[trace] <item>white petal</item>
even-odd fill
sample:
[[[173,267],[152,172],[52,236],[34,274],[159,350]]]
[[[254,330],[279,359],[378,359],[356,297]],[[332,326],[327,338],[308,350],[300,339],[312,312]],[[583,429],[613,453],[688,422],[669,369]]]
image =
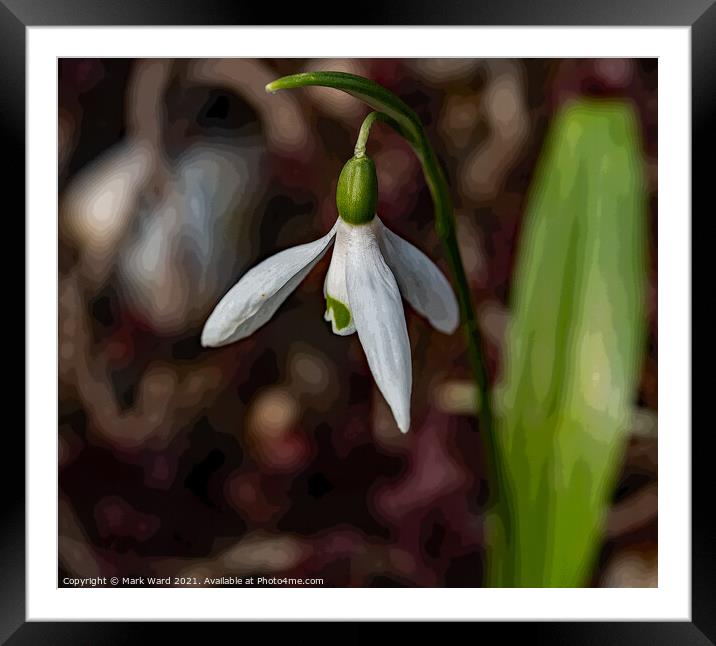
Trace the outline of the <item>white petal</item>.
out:
[[[336,234],[336,238],[330,265],[324,284],[324,297],[326,297],[326,311],[324,316],[325,320],[331,322],[333,333],[342,336],[350,335],[356,331],[350,308],[345,275],[345,265],[348,241],[350,234],[349,225],[339,219]],[[347,325],[345,318],[348,317]]]
[[[400,430],[407,433],[410,423],[410,401],[412,385],[412,371],[409,340],[401,298],[395,278],[383,258],[378,241],[380,225],[376,218],[370,224],[353,226],[347,225],[349,233],[346,260],[346,280],[351,310],[359,338],[364,349],[369,366],[379,388],[390,407]]]
[[[394,273],[402,294],[415,310],[426,317],[435,328],[447,334],[453,333],[459,324],[459,307],[451,285],[438,267],[419,249],[387,228],[384,224],[380,222],[380,244],[388,265]]]
[[[202,334],[201,340],[202,346],[221,346],[247,337],[269,320],[287,297],[298,285],[325,253],[335,235],[337,222],[329,233],[319,240],[287,249],[265,260],[251,269],[229,291],[220,301],[205,324]]]

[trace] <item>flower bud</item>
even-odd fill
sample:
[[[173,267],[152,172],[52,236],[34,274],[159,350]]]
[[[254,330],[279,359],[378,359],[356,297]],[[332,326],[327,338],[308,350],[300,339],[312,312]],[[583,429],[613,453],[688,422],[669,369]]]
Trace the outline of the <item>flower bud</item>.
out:
[[[344,166],[339,177],[336,194],[336,202],[339,214],[343,220],[350,224],[356,225],[370,222],[375,215],[377,203],[378,191],[377,175],[373,161],[363,154],[359,157],[352,157]]]

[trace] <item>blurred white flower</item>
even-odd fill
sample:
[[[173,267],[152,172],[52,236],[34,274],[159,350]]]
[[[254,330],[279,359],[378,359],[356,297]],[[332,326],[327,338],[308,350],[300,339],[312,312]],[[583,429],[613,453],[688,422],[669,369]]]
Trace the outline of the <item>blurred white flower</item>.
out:
[[[201,321],[210,305],[220,294],[235,269],[236,260],[246,256],[250,236],[246,235],[251,208],[261,187],[260,162],[263,152],[257,141],[235,148],[214,144],[196,144],[183,153],[174,166],[170,166],[160,199],[139,211],[132,231],[121,250],[118,264],[119,274],[128,302],[160,333],[171,334],[185,329],[187,324]]]
[[[97,264],[110,264],[114,251],[129,227],[136,209],[138,195],[151,177],[155,159],[155,151],[145,142],[129,139],[113,146],[79,173],[76,178],[69,186],[63,199],[64,220],[63,225],[66,236]]]

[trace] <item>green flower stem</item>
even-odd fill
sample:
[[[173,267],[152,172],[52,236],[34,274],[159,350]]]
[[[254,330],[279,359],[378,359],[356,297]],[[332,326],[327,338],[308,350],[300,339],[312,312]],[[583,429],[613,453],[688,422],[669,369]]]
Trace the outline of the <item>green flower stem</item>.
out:
[[[362,157],[366,151],[367,142],[371,127],[377,121],[382,121],[387,123],[397,130],[399,130],[398,124],[390,117],[386,114],[378,111],[373,111],[365,118],[361,126],[354,151],[354,156],[358,158]]]
[[[369,79],[341,72],[311,72],[282,77],[267,85],[266,90],[271,92],[308,86],[322,86],[342,90],[363,101],[377,111],[368,116],[362,125],[356,146],[356,155],[364,153],[366,140],[371,126],[377,120],[385,121],[409,142],[419,160],[434,203],[436,232],[444,244],[450,269],[456,287],[471,368],[477,386],[478,396],[477,407],[480,426],[487,452],[491,506],[500,518],[502,531],[510,533],[509,506],[506,496],[504,470],[494,437],[495,427],[484,357],[484,344],[478,327],[467,280],[457,240],[452,200],[444,173],[429,142],[423,126],[415,112],[393,93]]]

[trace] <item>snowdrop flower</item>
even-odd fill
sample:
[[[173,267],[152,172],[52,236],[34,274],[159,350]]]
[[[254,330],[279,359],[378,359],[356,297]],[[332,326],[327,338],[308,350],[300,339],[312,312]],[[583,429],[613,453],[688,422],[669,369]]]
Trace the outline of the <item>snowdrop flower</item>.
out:
[[[391,409],[398,426],[403,433],[409,429],[412,376],[410,348],[401,295],[438,330],[448,334],[453,333],[459,322],[458,305],[449,282],[435,264],[417,248],[388,229],[375,214],[377,199],[377,180],[374,163],[363,154],[347,161],[339,178],[336,197],[339,217],[329,232],[319,240],[287,249],[265,260],[246,273],[218,304],[205,324],[201,338],[202,346],[221,346],[247,337],[268,321],[287,297],[307,275],[334,242],[335,246],[324,284],[326,305],[325,320],[331,323],[333,332],[339,335],[357,333],[376,383]]]

